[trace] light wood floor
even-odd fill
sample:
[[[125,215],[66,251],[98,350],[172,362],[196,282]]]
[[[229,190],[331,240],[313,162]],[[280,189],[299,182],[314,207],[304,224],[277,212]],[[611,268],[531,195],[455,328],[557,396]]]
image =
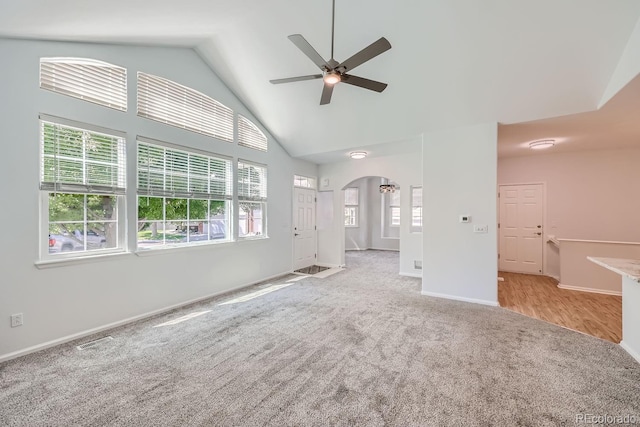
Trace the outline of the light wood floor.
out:
[[[622,334],[622,297],[566,290],[557,288],[557,281],[549,277],[534,275],[500,272],[499,275],[505,280],[498,282],[498,299],[501,307],[535,318],[543,320],[616,343],[620,342]]]

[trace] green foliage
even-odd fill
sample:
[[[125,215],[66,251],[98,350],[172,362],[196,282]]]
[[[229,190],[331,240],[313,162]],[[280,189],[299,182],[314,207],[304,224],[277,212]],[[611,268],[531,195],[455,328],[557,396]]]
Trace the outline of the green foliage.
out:
[[[105,222],[113,219],[116,203],[116,196],[102,195],[68,194],[70,193],[49,193],[49,214],[50,232],[56,234],[72,234],[76,230],[84,230],[86,224],[87,229],[96,232],[97,234],[109,237],[109,228],[113,226],[111,222]],[[86,223],[85,220],[85,202],[86,204]]]
[[[159,221],[163,220],[163,206],[166,212],[166,221],[205,220],[212,216],[224,213],[225,209],[225,202],[221,201],[212,201],[197,199],[184,199],[140,196],[138,199],[138,221]]]
[[[118,185],[119,138],[112,136],[77,129],[55,124],[43,122],[43,158],[44,166],[43,182],[58,182],[95,185]]]

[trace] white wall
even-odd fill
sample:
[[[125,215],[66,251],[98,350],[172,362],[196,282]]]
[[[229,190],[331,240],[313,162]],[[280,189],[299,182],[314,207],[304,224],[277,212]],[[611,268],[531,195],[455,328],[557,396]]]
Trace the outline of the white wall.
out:
[[[371,226],[370,229],[370,244],[372,249],[391,250],[400,250],[400,227],[390,227],[388,224],[389,219],[382,214],[384,208],[382,204],[383,195],[379,192],[379,187],[381,183],[381,178],[375,177],[370,179],[369,194],[369,210]],[[402,219],[406,218],[401,210]],[[403,197],[401,192],[401,198]]]
[[[497,239],[496,226],[497,210],[496,205],[497,123],[481,125],[425,134],[423,149],[424,246],[423,281],[422,294],[451,298],[493,305],[497,305]],[[475,224],[489,225],[489,233],[479,234],[472,232]],[[458,223],[459,214],[470,214],[473,223]]]
[[[399,184],[403,188],[408,188],[412,185],[420,185],[422,178],[421,138],[416,138],[414,142],[416,152],[380,157],[368,158],[361,160],[352,160],[323,165],[319,165],[319,192],[332,192],[331,197],[319,196],[318,212],[329,212],[333,215],[333,219],[319,218],[319,223],[324,224],[318,231],[318,262],[327,265],[344,265],[344,252],[345,248],[343,207],[344,203],[342,188],[351,182],[362,177],[383,176],[391,179]],[[400,256],[400,274],[420,276],[421,270],[414,269],[414,260],[422,260],[422,233],[410,233],[410,199],[408,191],[401,199]]]
[[[640,212],[640,200],[636,190],[640,181],[640,149],[611,150],[540,154],[541,155],[502,159],[498,161],[498,184],[531,183],[545,182],[546,192],[545,208],[546,212],[544,228],[545,238],[549,235],[554,235],[559,238],[591,240],[640,242],[640,225],[638,221],[638,212]],[[544,274],[559,277],[560,272],[559,255],[558,251],[545,244],[545,253]]]
[[[14,356],[25,350],[171,306],[256,282],[268,277],[288,272],[292,269],[291,202],[293,174],[317,176],[317,166],[291,159],[269,134],[270,146],[268,153],[259,152],[137,117],[135,103],[135,74],[140,70],[168,78],[207,94],[253,120],[255,119],[191,49],[138,47],[8,40],[0,39],[0,55],[5,66],[0,67],[0,99],[3,154],[0,158],[0,178],[3,202],[0,210],[3,240],[0,250],[0,359]],[[39,224],[39,112],[127,132],[129,181],[127,222],[129,248],[134,248],[136,220],[135,173],[135,136],[140,135],[226,155],[268,164],[268,239],[156,252],[145,257],[130,253],[78,264],[39,269],[33,264],[38,260]],[[128,67],[129,111],[124,113],[39,89],[39,58],[43,56],[88,57]],[[24,312],[24,326],[9,328],[9,315]]]

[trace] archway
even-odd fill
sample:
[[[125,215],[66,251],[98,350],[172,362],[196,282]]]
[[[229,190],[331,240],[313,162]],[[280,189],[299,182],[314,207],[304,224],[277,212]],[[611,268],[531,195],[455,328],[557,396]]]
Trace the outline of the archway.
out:
[[[343,252],[349,251],[382,250],[400,252],[401,224],[401,217],[409,218],[401,213],[401,198],[405,196],[399,184],[391,178],[380,176],[364,176],[353,180],[343,187],[341,192],[342,208],[344,215],[342,226]],[[346,258],[343,253],[342,256],[346,264]]]

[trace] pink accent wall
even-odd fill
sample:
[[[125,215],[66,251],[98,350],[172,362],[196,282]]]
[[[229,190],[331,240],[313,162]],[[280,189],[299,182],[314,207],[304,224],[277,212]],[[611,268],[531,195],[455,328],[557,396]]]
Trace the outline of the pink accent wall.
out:
[[[558,238],[634,242],[640,242],[640,148],[636,149],[604,150],[563,153],[543,153],[531,156],[498,159],[498,184],[535,183],[545,183],[546,196],[545,205],[545,243],[547,235],[554,235]],[[553,249],[550,244],[545,244],[545,274],[559,277],[558,251]]]

